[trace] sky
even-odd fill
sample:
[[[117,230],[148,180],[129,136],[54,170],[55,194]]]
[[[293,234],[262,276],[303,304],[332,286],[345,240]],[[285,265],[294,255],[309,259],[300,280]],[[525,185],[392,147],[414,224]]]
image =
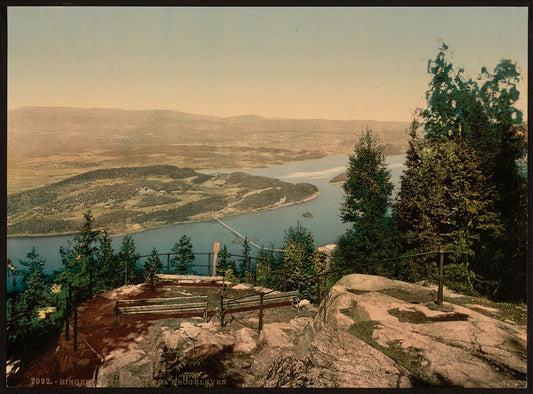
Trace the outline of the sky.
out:
[[[523,96],[516,105],[527,114],[527,7],[163,7],[48,7],[8,7],[8,108],[27,106],[63,106],[89,108],[166,109],[216,116],[255,114],[267,117],[409,121],[415,108],[425,106],[424,94],[428,87],[427,61],[436,56],[442,40],[452,49],[450,60],[457,67],[464,67],[467,75],[476,78],[483,65],[492,70],[501,59],[512,59],[524,75],[524,81],[518,86]]]

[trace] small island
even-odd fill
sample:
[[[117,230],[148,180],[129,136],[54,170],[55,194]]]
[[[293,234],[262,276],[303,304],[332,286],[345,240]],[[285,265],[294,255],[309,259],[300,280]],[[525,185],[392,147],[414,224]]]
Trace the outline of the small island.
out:
[[[314,218],[313,214],[309,212],[304,212],[302,215],[302,217],[307,218]]]
[[[76,232],[85,212],[90,208],[95,218],[95,226],[108,228],[111,235],[124,234],[178,223],[210,220],[213,213],[220,217],[249,212],[276,208],[302,202],[316,197],[319,193],[315,186],[307,183],[294,184],[267,177],[255,176],[240,172],[211,175],[203,174],[191,169],[165,165],[142,167],[129,167],[102,169],[86,172],[40,188],[8,195],[8,236],[65,234]]]

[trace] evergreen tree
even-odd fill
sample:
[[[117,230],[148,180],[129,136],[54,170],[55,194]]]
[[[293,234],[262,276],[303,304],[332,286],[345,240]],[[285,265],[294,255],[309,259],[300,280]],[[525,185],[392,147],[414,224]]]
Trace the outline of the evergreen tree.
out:
[[[396,206],[396,218],[400,223],[399,227],[404,232],[406,249],[418,252],[425,252],[443,249],[452,251],[445,269],[455,273],[451,283],[463,290],[473,291],[472,279],[474,274],[469,265],[474,261],[477,246],[485,233],[496,236],[502,230],[498,215],[491,209],[492,205],[488,195],[487,180],[480,168],[479,161],[474,152],[463,143],[452,141],[433,141],[421,141],[417,146],[419,160],[416,165],[410,167],[402,179],[399,202]],[[432,256],[412,260],[407,275],[409,280],[435,279],[436,269],[436,256]],[[462,272],[464,282],[457,280],[458,272]]]
[[[114,252],[111,239],[108,234],[107,230],[103,229],[97,237],[99,247],[96,253],[97,257],[97,264],[95,276],[94,290],[97,292],[101,290],[105,290],[120,286],[122,283],[122,278],[120,266],[118,262],[118,259]]]
[[[256,281],[259,286],[272,287],[274,284],[272,268],[271,264],[273,260],[273,253],[262,249],[260,251],[256,268]]]
[[[527,178],[520,170],[520,160],[526,156],[525,127],[521,111],[516,108],[515,104],[519,97],[519,92],[516,87],[521,78],[515,63],[505,59],[497,65],[491,74],[484,67],[481,74],[484,82],[479,90],[480,102],[487,119],[488,126],[479,133],[468,139],[469,144],[475,149],[481,160],[482,166],[489,179],[493,189],[491,196],[496,210],[500,215],[504,226],[504,233],[498,244],[491,240],[493,254],[486,257],[484,261],[493,260],[490,264],[478,264],[478,270],[498,283],[496,296],[505,299],[526,299],[527,268]]]
[[[17,268],[13,265],[10,259],[7,259],[7,264],[8,272],[7,270],[8,277],[11,276],[12,276],[12,284],[13,288],[15,288],[17,283],[16,278],[17,277],[19,273]]]
[[[353,226],[340,238],[333,256],[333,269],[345,269],[346,271],[338,276],[352,272],[360,272],[374,274],[380,273],[380,261],[389,256],[391,252],[390,219],[388,215],[389,201],[393,188],[390,178],[390,173],[386,168],[382,145],[374,138],[371,130],[367,128],[356,144],[354,154],[350,155],[347,173],[347,180],[343,186],[345,194],[344,203],[342,209],[342,221],[347,222],[352,222]]]
[[[119,265],[124,271],[124,284],[134,283],[138,283],[138,275],[137,264],[139,259],[139,255],[136,252],[135,244],[133,238],[129,235],[127,235],[123,238],[120,250],[118,256]]]
[[[193,273],[192,267],[192,263],[195,258],[193,251],[193,247],[191,242],[191,238],[185,235],[183,235],[178,242],[174,244],[173,248],[171,250],[175,255],[170,261],[173,267],[175,267],[175,273],[182,275],[189,274]]]
[[[22,270],[22,276],[23,290],[17,295],[8,299],[7,306],[6,326],[7,342],[7,357],[25,357],[41,349],[50,337],[57,334],[61,327],[63,320],[63,302],[64,293],[52,291],[52,286],[44,272],[44,266],[45,262],[34,248],[26,256],[26,260],[20,260],[20,264],[27,269]]]
[[[99,232],[93,229],[94,223],[94,217],[89,209],[84,215],[84,222],[80,228],[80,232],[74,237],[73,242],[69,242],[68,248],[60,247],[60,255],[65,269],[58,275],[58,280],[65,285],[71,284],[76,290],[76,294],[83,299],[89,296],[92,292],[93,278],[97,264],[97,240]]]
[[[217,271],[216,274],[219,275],[224,276],[226,271],[230,268],[229,265],[229,260],[230,256],[228,251],[226,245],[223,245],[218,255],[217,267]]]
[[[152,248],[151,257],[146,261],[144,266],[145,270],[144,269],[145,282],[148,283],[151,289],[155,289],[156,284],[158,280],[157,274],[161,272],[162,268],[162,264],[159,258],[158,253],[156,248]]]
[[[244,279],[245,283],[251,283],[252,275],[251,252],[251,248],[247,238],[245,238],[243,244],[241,255],[241,260],[240,264],[239,277]]]
[[[478,83],[464,77],[462,68],[455,72],[452,65],[447,59],[447,46],[443,43],[435,60],[430,62],[428,70],[432,77],[427,95],[428,105],[426,110],[422,112],[428,139],[445,141],[450,139],[467,144],[479,159],[479,166],[486,178],[492,209],[499,215],[504,230],[498,235],[481,235],[482,239],[472,266],[489,281],[496,283],[493,293],[507,299],[525,299],[527,261],[526,252],[527,239],[526,206],[526,179],[519,169],[519,161],[524,157],[526,150],[525,137],[525,128],[521,111],[516,108],[515,104],[519,97],[517,86],[521,78],[516,64],[504,58],[495,68],[493,72],[489,72],[486,67],[482,68]]]
[[[328,257],[326,253],[315,249],[313,256],[314,271],[317,275],[325,273],[327,270]],[[325,291],[324,284],[324,276],[315,276],[310,283],[311,286],[316,285],[317,287],[316,292],[309,298],[313,301],[317,301]]]
[[[277,270],[277,276],[282,279],[283,290],[298,290],[304,297],[308,298],[312,297],[314,284],[313,279],[316,273],[314,262],[314,240],[312,234],[303,226],[298,222],[296,227],[291,227],[285,232],[284,249],[282,264]]]

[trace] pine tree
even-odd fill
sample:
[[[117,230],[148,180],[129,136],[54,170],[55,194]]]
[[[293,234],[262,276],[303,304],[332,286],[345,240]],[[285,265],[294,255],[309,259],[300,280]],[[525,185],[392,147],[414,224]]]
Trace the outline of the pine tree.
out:
[[[139,259],[139,255],[136,252],[135,244],[133,238],[129,235],[127,235],[123,238],[120,250],[118,256],[119,266],[123,267],[124,273],[124,284],[132,283],[136,283],[138,280],[137,264]]]
[[[93,278],[97,264],[97,240],[99,231],[93,229],[94,223],[94,217],[89,209],[84,215],[84,221],[80,228],[80,232],[74,237],[73,242],[69,242],[68,248],[60,247],[60,253],[63,264],[65,268],[57,278],[62,284],[66,285],[71,284],[76,290],[77,297],[84,299],[90,296],[92,292]]]
[[[158,253],[156,248],[152,248],[151,257],[145,262],[144,269],[145,282],[148,283],[151,289],[155,289],[158,278],[157,274],[161,272],[162,268],[162,264],[159,258]]]
[[[418,159],[411,162],[402,178],[399,199],[395,207],[395,217],[405,238],[405,249],[418,252],[425,252],[443,249],[452,251],[445,269],[450,272],[455,271],[454,278],[448,278],[450,283],[464,290],[473,291],[472,278],[474,274],[470,266],[474,261],[479,244],[483,237],[491,234],[496,237],[502,229],[498,214],[493,211],[486,177],[481,170],[479,161],[473,151],[462,142],[435,140],[429,141],[411,141],[411,147],[418,152],[412,155]],[[406,276],[409,280],[434,279],[436,273],[435,256],[415,259],[410,262]],[[458,278],[458,272],[462,272],[463,284]]]
[[[374,138],[371,130],[367,128],[360,138],[355,147],[354,154],[350,155],[347,173],[347,180],[343,186],[345,194],[342,210],[342,221],[354,223],[352,227],[339,240],[338,245],[333,255],[333,265],[335,269],[346,269],[339,276],[352,272],[359,272],[375,274],[380,271],[380,262],[390,254],[390,220],[388,216],[389,202],[393,187],[390,178],[390,173],[386,167],[383,151],[383,146]]]
[[[183,235],[178,242],[174,244],[173,248],[171,250],[175,255],[170,261],[173,267],[175,267],[175,273],[182,275],[189,274],[193,273],[192,267],[192,263],[195,258],[193,251],[193,247],[191,242],[191,238],[185,235]]]
[[[448,47],[443,43],[435,60],[429,63],[428,72],[433,76],[427,94],[428,107],[422,114],[425,121],[426,138],[430,140],[453,140],[459,143],[466,143],[479,159],[479,167],[485,176],[488,189],[488,198],[491,202],[492,210],[500,217],[503,228],[502,232],[482,235],[472,267],[487,280],[495,283],[492,293],[507,299],[525,299],[527,260],[526,254],[527,236],[526,204],[527,198],[525,176],[519,171],[519,161],[524,157],[526,150],[525,137],[525,128],[521,111],[516,108],[515,104],[519,97],[517,86],[521,78],[516,64],[504,58],[490,73],[486,67],[482,68],[478,83],[464,77],[462,68],[455,72],[453,66],[447,59]]]
[[[247,238],[245,238],[243,244],[241,255],[241,260],[239,273],[239,277],[244,279],[245,283],[251,283],[252,276],[251,257],[251,248]]]
[[[223,245],[218,255],[217,264],[217,270],[216,275],[219,275],[224,276],[226,271],[229,269],[229,260],[230,256],[226,245]]]
[[[313,297],[314,285],[313,279],[316,273],[314,262],[314,254],[315,252],[313,236],[307,229],[298,222],[296,227],[291,227],[285,231],[284,250],[282,264],[277,270],[277,276],[281,278],[284,290],[297,290],[307,298]]]
[[[7,336],[7,357],[25,357],[41,349],[48,340],[60,330],[63,319],[63,294],[52,292],[52,286],[44,271],[45,262],[34,247],[26,256],[26,260],[20,260],[20,264],[27,269],[21,271],[23,290],[17,295],[8,299],[7,306],[6,332]]]
[[[272,252],[269,252],[263,249],[260,251],[256,268],[256,281],[259,286],[270,287],[274,284],[272,273],[272,269],[271,265],[273,258]]]
[[[121,272],[117,257],[114,252],[112,244],[112,240],[109,236],[107,230],[103,229],[97,238],[99,247],[96,253],[97,260],[97,265],[95,275],[94,287],[95,291],[105,290],[119,286],[122,282]]]

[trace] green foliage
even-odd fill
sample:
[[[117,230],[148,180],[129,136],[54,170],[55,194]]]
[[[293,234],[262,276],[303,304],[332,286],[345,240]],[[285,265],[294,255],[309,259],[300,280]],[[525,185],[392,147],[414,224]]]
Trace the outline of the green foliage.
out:
[[[439,250],[451,250],[452,254],[447,255],[448,263],[462,264],[468,267],[475,257],[476,252],[483,235],[497,237],[501,232],[501,225],[498,215],[493,211],[486,178],[482,172],[477,157],[473,151],[463,143],[452,141],[427,140],[410,142],[418,158],[404,175],[395,212],[401,230],[404,235],[405,249],[420,252]],[[409,280],[435,279],[435,255],[411,260],[408,275]]]
[[[162,264],[159,258],[158,253],[156,248],[152,248],[151,256],[145,263],[144,268],[144,272],[145,282],[149,285],[151,289],[155,289],[158,278],[157,274],[161,272],[162,268]]]
[[[226,245],[223,245],[220,250],[218,254],[217,260],[216,271],[215,275],[219,275],[224,276],[225,272],[228,268],[229,262],[229,253]]]
[[[195,258],[193,251],[193,247],[191,242],[191,238],[185,235],[183,235],[178,242],[174,244],[173,248],[171,250],[175,255],[170,260],[171,266],[174,267],[174,273],[184,275],[193,273],[192,267],[192,263]]]
[[[390,220],[388,216],[390,197],[393,188],[390,178],[390,173],[386,167],[383,151],[383,147],[374,137],[371,130],[367,128],[360,138],[355,147],[354,154],[350,156],[346,182],[344,186],[345,197],[342,209],[342,218],[344,222],[352,222],[353,226],[339,239],[337,247],[333,255],[332,269],[345,271],[338,274],[337,278],[348,273],[357,272],[372,274],[381,274],[386,267],[379,262],[392,254],[391,229]]]
[[[120,266],[124,268],[124,284],[129,284],[138,283],[143,281],[137,266],[139,260],[139,256],[136,252],[135,244],[133,239],[130,235],[126,235],[122,241],[121,247],[118,254],[118,261]]]
[[[316,299],[316,284],[318,279],[316,276],[314,239],[311,233],[303,226],[298,222],[296,227],[291,227],[285,232],[284,251],[280,266],[276,270],[275,275],[279,280],[277,288],[285,290],[298,290],[303,297],[312,300]]]
[[[387,210],[393,187],[390,181],[390,173],[386,168],[384,161],[383,147],[374,137],[371,129],[367,128],[356,145],[354,154],[350,155],[347,173],[347,180],[344,184],[343,187],[345,193],[344,204],[342,208],[342,218],[344,222],[353,222],[355,227],[359,227],[365,220],[380,219],[384,216]]]
[[[20,260],[20,264],[26,268],[22,272],[23,291],[11,297],[7,301],[6,331],[7,337],[7,359],[18,357],[27,358],[36,353],[46,345],[46,341],[58,334],[63,322],[64,293],[58,286],[54,286],[43,272],[45,262],[37,252],[34,247],[26,256],[26,260]]]
[[[124,283],[125,267],[122,259],[130,259],[131,269],[130,278],[134,278],[135,272],[133,260],[135,257],[133,241],[126,239],[126,247],[134,250],[121,250],[122,255],[114,253],[111,239],[106,229],[94,230],[95,220],[90,210],[84,214],[84,222],[80,227],[78,233],[68,247],[60,247],[60,253],[64,269],[58,275],[58,281],[66,286],[71,285],[76,291],[79,303],[96,293],[120,286]]]
[[[215,191],[212,183],[206,184],[214,176],[197,173],[192,169],[163,166],[113,168],[96,170],[81,174],[37,189],[11,194],[8,198],[9,233],[13,235],[62,233],[75,232],[78,228],[78,222],[71,217],[79,215],[79,210],[88,207],[100,207],[95,223],[99,227],[105,227],[114,232],[127,231],[126,223],[146,224],[151,227],[187,221],[199,214],[221,210],[227,206],[229,196],[224,185],[217,182]],[[277,203],[283,198],[288,202],[298,202],[316,193],[316,187],[309,184],[293,184],[270,178],[258,177],[242,173],[222,175],[217,179],[227,183],[231,190],[237,185],[239,195],[243,200],[234,203],[234,208],[245,210],[270,207]],[[194,201],[185,202],[184,195],[195,195]],[[155,207],[149,210],[137,209],[145,207]],[[113,208],[102,211],[102,207]]]
[[[247,238],[245,238],[243,244],[241,255],[240,264],[239,277],[244,280],[245,283],[252,283],[252,273],[251,252],[251,248]]]
[[[183,357],[183,353],[177,349],[172,349],[163,344],[160,348],[162,352],[159,362],[159,367],[154,374],[154,379],[159,387],[172,387],[193,386],[198,382],[197,386],[208,387],[212,387],[208,376],[203,370],[205,367],[205,359],[199,358],[192,359]]]
[[[97,244],[99,232],[93,229],[94,218],[90,210],[84,214],[84,221],[79,230],[79,233],[74,237],[73,242],[69,241],[69,247],[60,247],[60,253],[64,269],[59,275],[58,280],[65,285],[69,284],[78,289],[87,291],[87,294],[77,293],[83,298],[90,296],[92,290],[95,268],[99,266],[97,259]]]
[[[264,250],[262,249],[260,252],[256,268],[256,281],[257,285],[269,288],[276,288],[276,280],[273,271],[273,265],[274,257],[273,252]]]
[[[239,283],[239,279],[236,275],[235,277],[235,271],[231,268],[229,268],[225,270],[224,275],[224,280],[228,282],[235,283]]]
[[[96,254],[97,260],[97,265],[95,275],[94,293],[112,288],[118,287],[123,284],[122,274],[124,271],[119,262],[118,257],[114,252],[111,239],[105,229],[100,232],[98,239],[99,246]]]
[[[457,187],[462,183],[464,191],[456,190],[456,196],[479,193],[467,202],[468,208],[458,200],[454,211],[491,212],[498,218],[489,231],[468,232],[478,224],[454,223],[464,230],[455,234],[454,247],[456,251],[452,263],[462,264],[466,262],[457,260],[457,254],[460,250],[469,260],[468,268],[477,273],[474,283],[486,283],[481,286],[486,291],[486,284],[491,283],[492,293],[504,299],[525,299],[527,260],[526,179],[519,166],[526,152],[525,127],[521,111],[515,106],[520,95],[517,86],[521,79],[517,66],[510,60],[502,59],[492,72],[483,66],[477,82],[465,77],[463,69],[455,70],[448,58],[448,47],[442,43],[436,58],[428,63],[428,71],[432,78],[426,95],[427,107],[421,114],[425,122],[426,139],[432,144],[431,151],[438,152],[436,145],[453,141],[459,146],[454,150],[462,159],[476,164],[472,166],[447,167],[446,172],[450,172],[449,180]],[[420,165],[420,152],[424,152],[423,144],[411,135],[410,149],[407,153],[407,169],[402,180],[402,189],[399,196],[401,204],[399,210],[404,231],[408,212],[415,219],[424,215],[413,206],[409,207],[402,206],[407,200],[416,199],[422,203],[416,194],[423,193],[428,185],[421,182],[406,182],[417,177],[414,173],[426,167],[426,176],[443,179],[442,169],[427,164],[431,158],[425,157],[426,165]],[[420,232],[420,237],[426,239],[444,231],[434,228],[430,230],[426,222],[427,233]],[[434,244],[452,241],[436,237]],[[490,228],[489,217],[485,218],[485,225]],[[443,220],[452,214],[442,212]],[[484,184],[483,191],[479,191],[479,184]],[[465,172],[473,170],[473,174],[469,176]],[[481,206],[475,206],[476,202],[481,202]],[[447,209],[453,208],[451,203]],[[456,173],[453,180],[452,172]]]
[[[13,289],[16,285],[16,278],[19,273],[18,269],[13,265],[10,259],[7,259],[7,274],[8,278],[10,275],[12,278],[12,283]]]

